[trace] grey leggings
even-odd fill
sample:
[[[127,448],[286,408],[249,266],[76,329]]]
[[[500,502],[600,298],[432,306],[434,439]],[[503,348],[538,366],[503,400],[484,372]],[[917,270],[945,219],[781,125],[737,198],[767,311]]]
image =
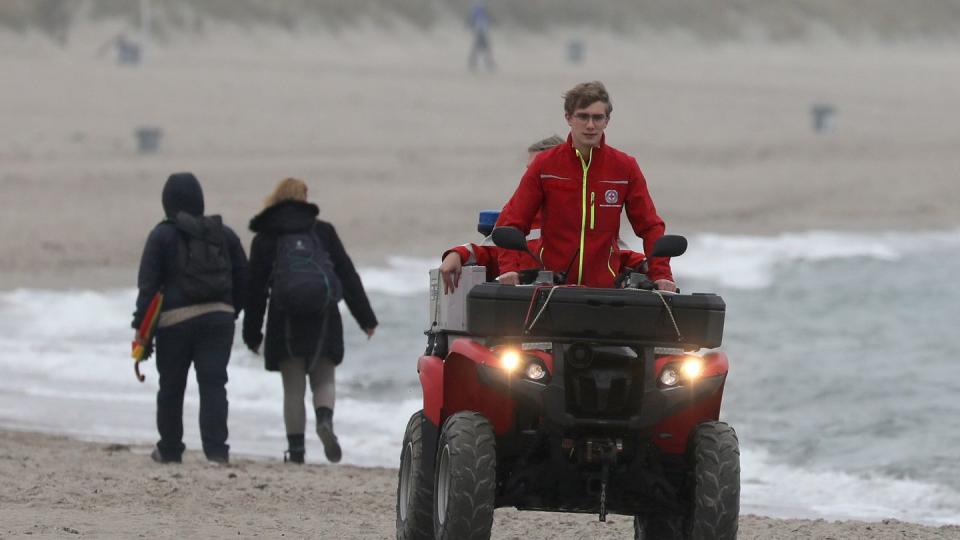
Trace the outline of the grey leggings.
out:
[[[313,370],[306,372],[306,364],[303,357],[293,357],[281,361],[279,365],[284,391],[284,419],[287,434],[304,434],[306,427],[306,414],[304,402],[306,387],[306,379],[309,378],[313,399],[314,408],[325,407],[333,411],[335,400],[335,366],[330,360],[320,357],[314,363]]]

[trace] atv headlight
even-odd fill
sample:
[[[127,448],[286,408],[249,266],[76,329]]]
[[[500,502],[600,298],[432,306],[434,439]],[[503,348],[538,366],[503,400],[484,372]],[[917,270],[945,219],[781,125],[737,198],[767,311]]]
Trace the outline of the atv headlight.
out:
[[[660,375],[659,380],[660,384],[667,387],[672,387],[684,384],[689,384],[694,382],[702,376],[705,366],[703,358],[693,355],[687,355],[678,361],[667,364],[663,369]]]
[[[667,365],[663,370],[661,374],[659,379],[661,383],[665,386],[671,387],[676,385],[679,381],[680,377],[675,365]]]
[[[517,369],[521,361],[521,357],[519,352],[513,349],[505,349],[500,355],[500,366],[508,372],[512,372]]]
[[[685,379],[694,380],[698,378],[702,375],[704,368],[704,363],[702,358],[697,356],[687,356],[683,361],[680,368]]]
[[[525,373],[527,378],[535,381],[539,381],[545,378],[547,374],[545,367],[539,362],[533,361],[528,364],[526,368]]]

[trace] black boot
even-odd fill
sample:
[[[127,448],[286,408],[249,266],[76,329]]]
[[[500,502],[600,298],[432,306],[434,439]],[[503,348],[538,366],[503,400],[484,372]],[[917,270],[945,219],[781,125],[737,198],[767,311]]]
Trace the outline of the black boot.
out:
[[[333,413],[331,409],[324,407],[318,407],[316,411],[317,433],[323,443],[326,457],[331,463],[338,463],[342,457],[342,451],[337,438],[334,432],[332,419]]]
[[[284,455],[284,462],[289,462],[303,465],[305,456],[305,439],[304,434],[287,434],[288,444],[288,449]]]
[[[170,457],[164,455],[158,446],[155,446],[152,451],[150,456],[153,461],[161,464],[174,463],[178,464],[182,462],[182,458],[180,456]]]

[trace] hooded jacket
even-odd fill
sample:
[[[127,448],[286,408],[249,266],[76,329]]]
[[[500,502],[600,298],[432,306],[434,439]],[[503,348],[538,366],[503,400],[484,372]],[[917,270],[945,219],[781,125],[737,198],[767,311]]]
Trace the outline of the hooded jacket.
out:
[[[527,234],[537,213],[542,210],[541,257],[547,270],[564,271],[569,268],[568,283],[596,287],[612,287],[622,265],[618,241],[621,213],[625,211],[635,233],[642,238],[646,253],[652,252],[655,241],[665,233],[664,221],[658,216],[642,173],[634,158],[606,144],[604,139],[587,155],[581,155],[568,135],[567,142],[540,153],[528,167],[517,189],[500,214],[497,226],[514,226]],[[648,276],[653,280],[672,279],[668,258],[655,257],[650,259]],[[500,273],[520,270],[514,256],[500,257]]]
[[[138,276],[138,295],[132,323],[133,328],[139,327],[151,300],[158,291],[163,291],[164,299],[161,313],[195,304],[187,299],[176,283],[177,271],[178,235],[182,234],[173,223],[173,219],[180,211],[198,217],[203,215],[204,203],[201,185],[192,173],[176,173],[169,177],[163,189],[162,202],[167,219],[156,225],[149,235],[142,254]],[[222,229],[231,260],[233,285],[231,293],[219,300],[234,307],[234,318],[243,308],[247,260],[239,239],[229,227],[223,225]]]
[[[255,349],[264,343],[265,368],[271,371],[278,371],[280,362],[292,356],[305,357],[308,365],[318,357],[324,357],[339,365],[344,355],[342,319],[337,305],[330,306],[326,311],[310,316],[289,317],[269,301],[270,282],[277,250],[277,240],[281,234],[312,231],[329,254],[336,274],[342,284],[343,296],[349,310],[362,329],[373,329],[378,323],[354,266],[333,226],[316,218],[320,211],[316,205],[302,201],[286,200],[266,208],[251,220],[249,229],[255,233],[250,250],[250,267],[245,314],[243,324],[243,340],[248,347]],[[266,334],[261,333],[266,314]]]

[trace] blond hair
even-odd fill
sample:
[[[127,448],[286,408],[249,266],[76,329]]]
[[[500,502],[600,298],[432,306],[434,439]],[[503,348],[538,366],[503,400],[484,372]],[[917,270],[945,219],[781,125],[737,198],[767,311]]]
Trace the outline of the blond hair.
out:
[[[564,107],[566,114],[572,115],[575,110],[588,107],[598,101],[603,102],[606,106],[606,114],[609,116],[612,112],[612,103],[605,87],[601,81],[592,81],[578,84],[563,95],[564,101]]]
[[[285,178],[278,183],[271,194],[264,200],[264,207],[272,206],[282,201],[288,200],[307,201],[307,186],[304,181],[294,178]]]

